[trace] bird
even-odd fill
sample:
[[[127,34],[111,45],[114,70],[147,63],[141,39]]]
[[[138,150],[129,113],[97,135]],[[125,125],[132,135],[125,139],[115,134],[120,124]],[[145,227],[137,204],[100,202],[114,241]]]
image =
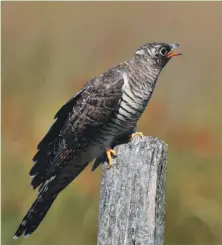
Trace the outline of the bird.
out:
[[[131,140],[136,136],[143,136],[142,132],[136,132],[137,123],[145,109],[153,93],[158,78],[161,71],[172,57],[182,54],[174,50],[180,45],[154,42],[144,44],[136,51],[131,59],[127,60],[112,68],[91,80],[73,97],[69,100],[59,109],[54,118],[54,122],[46,134],[37,146],[37,152],[32,159],[34,163],[29,173],[32,179],[31,184],[34,190],[38,187],[37,198],[31,206],[14,235],[13,239],[17,239],[22,235],[27,236],[31,235],[37,228],[45,216],[54,201],[61,191],[73,181],[85,168],[89,163],[95,160],[92,169],[93,171],[102,163],[106,161],[108,168],[112,167],[112,160],[117,154],[113,149],[117,142],[121,142]]]

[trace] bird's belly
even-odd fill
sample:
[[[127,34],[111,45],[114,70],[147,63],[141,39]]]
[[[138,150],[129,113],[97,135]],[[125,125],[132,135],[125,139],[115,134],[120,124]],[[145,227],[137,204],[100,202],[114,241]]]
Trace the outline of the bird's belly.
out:
[[[123,100],[121,100],[118,108],[114,114],[113,116],[101,130],[101,134],[103,135],[105,145],[108,146],[112,143],[115,138],[127,132],[131,131],[135,126],[145,108],[144,103],[145,105],[144,101],[134,100],[136,101],[127,101],[123,96]]]
[[[120,103],[118,108],[113,115],[106,124],[104,124],[98,132],[92,137],[92,139],[88,145],[85,150],[81,155],[87,158],[91,160],[97,157],[103,153],[106,149],[111,147],[113,141],[119,136],[132,130],[135,126],[145,108],[144,101],[133,101],[127,100],[124,96]]]
[[[123,95],[123,96],[122,100],[121,100],[118,108],[112,121],[115,126],[116,124],[119,128],[121,132],[126,131],[127,131],[135,126],[136,124],[143,112],[147,103],[146,101],[142,100],[141,100]]]

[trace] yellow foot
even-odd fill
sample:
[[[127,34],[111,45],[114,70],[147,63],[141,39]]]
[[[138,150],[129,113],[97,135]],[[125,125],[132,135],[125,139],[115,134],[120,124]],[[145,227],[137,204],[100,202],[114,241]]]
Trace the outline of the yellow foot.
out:
[[[107,149],[106,152],[107,157],[108,161],[108,169],[112,167],[112,156],[116,157],[115,156],[117,155],[115,151],[111,149]]]
[[[130,138],[130,140],[133,140],[135,136],[140,136],[142,139],[143,137],[144,136],[142,132],[136,132],[132,134]]]

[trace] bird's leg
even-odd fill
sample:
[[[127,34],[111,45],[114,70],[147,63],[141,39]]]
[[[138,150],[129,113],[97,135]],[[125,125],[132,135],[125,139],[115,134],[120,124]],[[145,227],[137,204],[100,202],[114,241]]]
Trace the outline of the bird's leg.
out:
[[[106,149],[106,154],[108,161],[108,168],[111,168],[112,166],[112,156],[116,157],[115,156],[117,155],[115,151],[112,149]]]
[[[135,136],[140,136],[142,139],[144,136],[142,132],[136,132],[132,134],[130,138],[130,140],[133,140]]]

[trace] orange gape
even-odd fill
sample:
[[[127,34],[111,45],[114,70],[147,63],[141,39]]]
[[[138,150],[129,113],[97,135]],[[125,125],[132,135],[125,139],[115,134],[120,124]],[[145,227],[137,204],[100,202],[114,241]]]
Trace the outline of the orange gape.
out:
[[[175,51],[172,51],[168,53],[167,57],[170,58],[174,56],[177,56],[182,54]]]

